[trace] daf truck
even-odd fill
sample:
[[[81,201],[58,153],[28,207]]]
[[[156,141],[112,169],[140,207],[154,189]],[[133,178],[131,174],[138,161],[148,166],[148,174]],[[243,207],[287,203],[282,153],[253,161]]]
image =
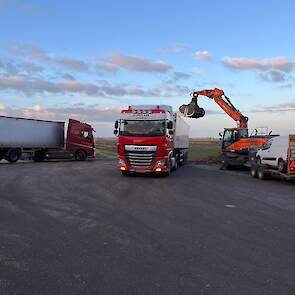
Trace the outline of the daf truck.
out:
[[[114,132],[118,137],[117,146],[118,164],[118,168],[124,176],[132,172],[142,173],[151,172],[166,175],[170,175],[171,171],[184,164],[187,159],[189,143],[189,126],[181,116],[177,113],[173,112],[172,107],[167,105],[135,105],[121,111],[121,116],[119,120],[115,122],[115,128]]]

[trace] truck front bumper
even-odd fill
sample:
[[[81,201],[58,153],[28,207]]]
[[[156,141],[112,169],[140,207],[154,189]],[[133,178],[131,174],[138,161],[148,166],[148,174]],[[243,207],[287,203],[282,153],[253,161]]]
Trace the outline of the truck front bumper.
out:
[[[163,173],[168,172],[169,168],[168,161],[167,163],[167,158],[157,158],[152,166],[146,167],[132,166],[128,165],[128,162],[124,159],[119,158],[118,163],[118,169],[121,171],[127,172],[146,173]]]

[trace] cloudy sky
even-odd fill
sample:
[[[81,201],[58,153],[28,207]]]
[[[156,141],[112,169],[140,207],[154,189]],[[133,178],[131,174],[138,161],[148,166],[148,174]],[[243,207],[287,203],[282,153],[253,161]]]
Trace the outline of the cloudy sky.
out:
[[[190,91],[217,87],[223,89],[233,102],[245,115],[249,116],[250,128],[267,126],[276,133],[287,134],[295,130],[295,36],[294,1],[280,1],[270,0],[252,1],[217,0],[199,1],[195,0],[171,1],[166,0],[82,1],[42,1],[0,0],[0,115],[31,117],[43,119],[64,120],[71,117],[92,123],[97,131],[97,136],[111,136],[114,122],[121,108],[133,104],[171,104],[176,111],[180,105],[190,101]],[[207,111],[207,117],[197,120],[189,120],[192,137],[218,136],[223,127],[233,127],[236,123],[222,113],[219,108],[205,97],[198,101]]]

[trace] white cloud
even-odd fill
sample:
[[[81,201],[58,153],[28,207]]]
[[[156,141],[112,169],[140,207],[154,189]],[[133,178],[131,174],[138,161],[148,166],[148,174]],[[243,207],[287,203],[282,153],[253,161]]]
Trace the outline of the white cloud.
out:
[[[192,54],[193,58],[197,60],[210,61],[211,59],[211,57],[208,51],[204,50],[205,51],[197,51]]]
[[[2,103],[0,101],[0,115],[4,116],[5,114],[6,116],[6,106]]]
[[[282,71],[278,70],[268,70],[270,71],[259,72],[258,75],[262,80],[269,82],[283,82],[287,80],[286,74]]]
[[[88,69],[88,64],[85,62],[81,60],[77,59],[70,58],[64,57],[57,59],[57,63],[66,68],[71,70],[78,71],[87,71]]]
[[[117,53],[108,56],[107,60],[109,63],[121,68],[134,72],[166,72],[173,68],[172,67],[172,66],[165,62],[160,60],[153,60],[137,56],[130,56]]]
[[[3,111],[0,107],[0,113],[4,111],[4,115],[19,117],[39,119],[48,120],[60,120],[65,121],[71,118],[79,120],[86,122],[114,122],[119,117],[120,109],[118,106],[111,106],[107,108],[101,109],[96,106],[82,106],[84,105],[78,107],[74,106],[65,107],[61,108],[55,107],[50,107],[44,108],[37,104],[29,107],[15,108],[6,108],[4,105]]]
[[[115,73],[119,71],[119,67],[116,65],[109,62],[104,61],[97,59],[96,62],[96,69],[99,71],[103,71],[108,72]]]
[[[287,57],[283,56],[277,56],[279,57],[274,57],[262,59],[251,58],[239,57],[241,58],[225,57],[221,60],[227,67],[238,70],[251,70],[255,69],[262,70],[266,70],[270,69],[279,70],[285,72],[289,72],[295,69],[295,62],[289,60]]]

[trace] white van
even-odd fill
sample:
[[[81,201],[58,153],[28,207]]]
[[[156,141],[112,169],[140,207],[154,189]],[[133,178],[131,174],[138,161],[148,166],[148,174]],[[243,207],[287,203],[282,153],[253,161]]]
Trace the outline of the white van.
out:
[[[261,164],[270,166],[277,169],[281,172],[286,172],[287,168],[287,162],[289,143],[289,136],[279,136],[271,139],[260,149],[258,151],[256,155],[257,160],[257,164]]]

